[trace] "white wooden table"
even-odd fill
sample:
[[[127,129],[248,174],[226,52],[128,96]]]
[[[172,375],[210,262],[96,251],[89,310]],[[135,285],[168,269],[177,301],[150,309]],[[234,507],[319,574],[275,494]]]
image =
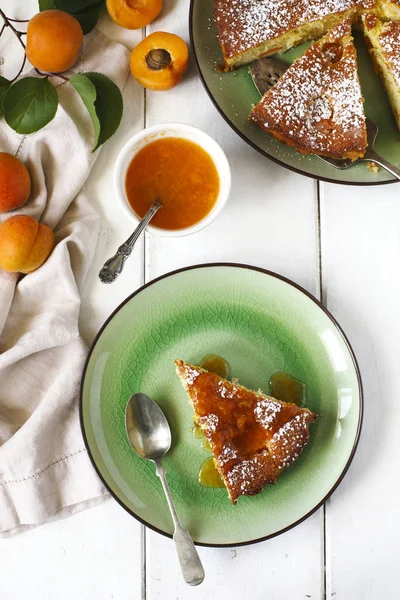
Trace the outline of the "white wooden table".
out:
[[[112,500],[67,519],[0,542],[0,600],[137,600],[238,599],[271,600],[397,600],[400,596],[398,580],[400,544],[400,484],[398,480],[400,413],[399,375],[400,349],[400,185],[372,188],[321,184],[288,171],[267,160],[242,142],[222,120],[201,86],[192,61],[184,83],[167,93],[146,92],[132,80],[126,93],[127,107],[120,130],[102,151],[86,187],[94,205],[104,218],[94,264],[86,288],[82,310],[82,330],[88,344],[111,311],[141,284],[171,270],[191,264],[219,261],[242,262],[268,268],[294,280],[321,300],[337,318],[349,337],[361,366],[365,392],[365,419],[360,445],[348,474],[327,505],[298,527],[271,541],[236,549],[199,549],[206,571],[206,581],[198,588],[189,588],[182,582],[172,542],[140,525]],[[232,166],[233,184],[230,201],[221,216],[207,229],[191,237],[176,239],[146,236],[137,246],[121,278],[105,289],[96,278],[100,267],[132,228],[114,197],[112,185],[113,164],[120,148],[130,136],[146,126],[168,121],[179,121],[195,125],[212,135],[222,145]],[[188,41],[188,0],[165,0],[163,15],[146,33],[154,29],[177,33]],[[132,48],[144,33],[122,31],[105,16],[99,25],[108,35]],[[35,13],[36,0],[9,0],[15,17]]]

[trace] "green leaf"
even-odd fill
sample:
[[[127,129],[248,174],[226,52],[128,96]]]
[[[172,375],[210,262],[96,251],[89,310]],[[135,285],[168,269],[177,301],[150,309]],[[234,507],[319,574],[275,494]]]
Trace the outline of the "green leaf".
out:
[[[4,111],[3,106],[3,99],[11,84],[11,82],[2,76],[0,76],[0,115],[2,115]]]
[[[90,32],[96,25],[99,18],[102,7],[92,7],[87,10],[80,12],[73,13],[73,15],[79,22],[82,28],[84,35]]]
[[[65,11],[75,17],[79,22],[82,28],[84,35],[88,33],[95,27],[102,9],[105,5],[105,0],[39,0],[39,5],[40,11],[51,9],[57,9]]]
[[[3,101],[4,115],[7,122],[10,127],[20,134],[27,134],[35,132],[47,125],[54,117],[56,113],[58,104],[58,97],[56,91],[47,78],[40,78],[26,77],[11,85],[4,97]]]
[[[70,77],[69,82],[79,94],[84,104],[88,111],[94,127],[95,137],[95,145],[98,141],[100,132],[100,122],[97,115],[95,105],[97,94],[95,86],[85,75],[79,74]]]
[[[54,0],[56,5],[58,9],[62,10],[71,14],[78,12],[81,12],[90,7],[97,6],[100,10],[104,5],[103,0]]]
[[[47,10],[54,9],[56,8],[55,4],[55,0],[39,0],[39,10],[42,11]]]
[[[93,29],[97,22],[101,11],[105,4],[105,0],[51,0],[57,9],[67,12],[76,18],[80,23],[84,34],[88,33]]]
[[[93,152],[97,149],[115,133],[119,126],[122,117],[123,109],[123,102],[121,93],[117,85],[110,79],[106,76],[99,73],[92,72],[76,75],[70,78],[70,82],[80,95],[88,111],[93,123],[95,132],[95,144]]]
[[[117,85],[110,79],[106,76],[102,74],[94,72],[84,74],[96,87],[97,96],[95,104],[96,112],[100,122],[101,128],[97,144],[93,150],[94,151],[114,134],[117,130],[120,124],[123,112],[123,101],[121,92]]]

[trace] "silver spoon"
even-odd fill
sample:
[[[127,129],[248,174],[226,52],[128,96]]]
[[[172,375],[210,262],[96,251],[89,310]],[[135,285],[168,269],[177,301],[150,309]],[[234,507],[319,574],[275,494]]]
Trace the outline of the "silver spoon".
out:
[[[168,504],[174,524],[174,533],[173,538],[176,548],[181,569],[185,582],[192,586],[199,585],[204,580],[205,574],[202,564],[189,532],[183,528],[176,511],[167,481],[162,459],[171,447],[171,431],[165,415],[156,403],[144,393],[136,393],[130,399],[126,407],[125,419],[128,438],[132,447],[140,457],[153,461],[156,467],[156,473],[160,479]]]
[[[145,215],[129,238],[120,246],[114,256],[108,259],[99,273],[99,277],[102,283],[113,283],[122,272],[126,261],[130,255],[136,242],[144,229],[152,218],[161,207],[162,203],[157,199],[155,202]]]
[[[341,160],[323,156],[317,156],[323,161],[340,170],[346,169],[360,162],[372,162],[377,164],[400,180],[400,169],[395,166],[379,155],[374,148],[378,130],[377,125],[367,117],[366,121],[367,131],[367,141],[368,145],[364,157],[352,161],[349,159]],[[275,84],[287,69],[289,65],[280,59],[274,58],[264,57],[253,62],[250,67],[250,71],[254,84],[258,91],[262,96]]]

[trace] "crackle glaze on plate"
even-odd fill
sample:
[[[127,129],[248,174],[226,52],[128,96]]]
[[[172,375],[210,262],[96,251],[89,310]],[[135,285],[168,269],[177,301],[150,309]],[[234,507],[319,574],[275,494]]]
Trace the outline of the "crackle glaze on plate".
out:
[[[222,55],[216,39],[216,32],[213,20],[213,10],[214,0],[191,0],[190,17],[190,34],[199,73],[206,90],[219,111],[231,127],[247,142],[258,151],[284,166],[299,173],[322,180],[345,184],[366,185],[392,183],[398,180],[381,168],[378,173],[372,173],[365,162],[343,171],[338,170],[314,156],[305,156],[275,139],[247,120],[251,109],[260,99],[246,66],[229,73],[222,73],[217,70],[216,66],[222,63]],[[375,150],[394,165],[400,168],[400,134],[395,122],[391,109],[379,78],[374,71],[361,32],[354,32],[358,58],[360,80],[365,102],[366,114],[380,127]],[[303,44],[279,57],[290,64],[305,51],[309,44]]]
[[[335,488],[351,461],[359,437],[362,409],[361,384],[354,356],[342,332],[329,314],[305,291],[275,274],[250,267],[220,264],[184,269],[156,280],[136,292],[119,307],[100,331],[88,358],[81,390],[81,423],[89,453],[99,474],[116,499],[139,520],[162,533],[172,535],[173,527],[163,492],[152,464],[136,456],[127,441],[124,422],[125,405],[133,393],[143,391],[157,401],[167,416],[172,430],[173,445],[165,460],[166,471],[179,515],[197,543],[207,545],[234,545],[247,543],[273,536],[294,525],[313,512]],[[174,360],[178,357],[194,364],[209,353],[223,356],[229,363],[232,375],[247,387],[267,391],[269,379],[276,371],[285,371],[307,384],[307,406],[320,417],[313,427],[310,442],[299,459],[284,472],[276,485],[266,487],[263,493],[251,498],[242,496],[235,507],[230,503],[225,489],[205,488],[198,483],[198,474],[203,461],[209,456],[191,432],[193,412],[181,383],[175,373]]]

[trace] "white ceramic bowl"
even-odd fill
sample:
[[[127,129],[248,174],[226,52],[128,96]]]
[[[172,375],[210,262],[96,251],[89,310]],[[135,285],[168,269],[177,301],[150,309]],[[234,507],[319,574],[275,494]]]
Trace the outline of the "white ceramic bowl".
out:
[[[126,173],[130,163],[136,153],[148,144],[158,139],[171,137],[184,138],[201,146],[212,158],[220,178],[220,191],[213,209],[199,222],[192,226],[183,229],[173,230],[162,229],[148,225],[146,231],[156,235],[172,237],[189,235],[202,229],[208,225],[217,217],[224,207],[229,196],[231,184],[231,176],[230,167],[225,154],[217,142],[204,132],[190,125],[175,123],[168,123],[149,127],[133,137],[122,149],[116,161],[114,173],[114,185],[117,196],[128,216],[137,224],[140,220],[133,210],[128,201],[125,188]]]

